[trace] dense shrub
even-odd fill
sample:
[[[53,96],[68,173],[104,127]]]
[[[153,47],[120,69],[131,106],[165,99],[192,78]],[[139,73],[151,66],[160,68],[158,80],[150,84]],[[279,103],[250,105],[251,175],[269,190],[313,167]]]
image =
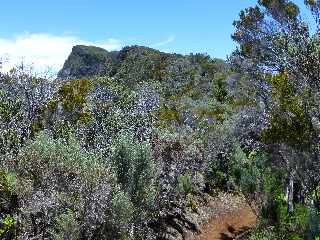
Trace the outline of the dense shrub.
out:
[[[17,227],[16,214],[18,210],[18,207],[16,191],[17,190],[16,186],[17,182],[16,175],[12,172],[0,171],[0,238],[6,239],[10,239],[16,236]]]
[[[15,237],[22,239],[155,239],[149,226],[160,223],[152,229],[171,230],[166,221],[178,228],[177,232],[182,233],[184,223],[173,223],[172,215],[184,219],[183,214],[191,209],[195,211],[205,202],[206,194],[224,190],[240,192],[251,201],[256,199],[261,219],[259,226],[252,232],[251,239],[299,239],[307,236],[314,238],[319,235],[318,212],[307,205],[295,203],[295,213],[288,214],[284,191],[289,171],[276,161],[280,157],[273,153],[284,149],[267,148],[261,137],[283,135],[282,127],[288,116],[277,117],[269,124],[265,106],[255,95],[258,89],[252,89],[246,74],[232,74],[228,65],[224,62],[201,54],[186,56],[167,54],[147,48],[135,46],[125,48],[119,52],[108,53],[101,49],[77,46],[60,75],[74,79],[76,74],[86,79],[53,81],[54,91],[44,80],[13,72],[0,81],[0,230],[0,237],[9,239]],[[289,98],[286,106],[300,112],[302,101]],[[273,131],[266,135],[265,127],[273,127]],[[311,159],[310,155],[305,154],[300,159]],[[276,83],[284,79],[270,77]],[[285,135],[291,132],[290,128],[286,128]],[[91,73],[98,76],[87,76]],[[28,102],[29,91],[31,98]]]
[[[50,234],[51,234],[53,239],[56,240],[60,240],[67,239],[74,240],[79,239],[80,233],[80,227],[79,222],[74,218],[76,217],[72,210],[68,209],[66,213],[63,213],[56,217],[55,222],[53,229],[49,230]]]
[[[286,203],[284,200],[279,200],[275,203],[273,211],[276,213],[276,221],[272,223],[268,222],[270,218],[261,219],[258,227],[251,234],[250,239],[288,239],[292,240],[305,239],[315,239],[319,237],[319,233],[317,229],[320,226],[314,226],[319,220],[319,216],[312,213],[310,209],[304,206],[300,205],[296,206],[295,211],[292,215],[288,214]]]
[[[132,135],[124,134],[117,140],[113,146],[112,163],[120,189],[113,200],[113,203],[119,213],[115,218],[119,218],[123,215],[127,222],[125,225],[130,226],[134,230],[133,235],[136,239],[143,237],[147,230],[146,228],[147,222],[151,220],[151,216],[155,214],[155,200],[157,193],[157,187],[156,185],[157,177],[155,169],[155,165],[150,147],[147,143],[139,143],[133,139]],[[127,228],[128,233],[130,229]]]
[[[186,173],[186,174],[180,176],[178,180],[178,184],[177,188],[178,192],[183,194],[187,196],[188,194],[192,194],[194,191],[194,187],[192,181],[192,177],[190,173]]]
[[[122,190],[127,193],[135,207],[140,211],[142,210],[149,211],[153,206],[156,193],[156,185],[155,165],[149,144],[143,143],[139,143],[133,140],[134,139],[126,134],[116,141],[112,157],[112,161],[116,174],[118,183],[119,183]]]
[[[112,207],[108,196],[113,187],[113,180],[112,173],[98,154],[84,150],[80,146],[75,139],[71,139],[67,142],[61,139],[55,139],[45,134],[41,134],[33,141],[29,141],[27,145],[21,149],[18,155],[13,157],[16,164],[15,170],[16,182],[15,193],[18,199],[19,207],[16,213],[18,225],[18,231],[19,236],[31,237],[39,235],[44,236],[52,236],[56,239],[64,239],[68,236],[72,236],[77,240],[76,235],[80,236],[91,235],[89,234],[101,225],[96,226],[94,222],[88,223],[86,219],[94,219],[89,215],[97,213],[89,210],[96,204],[99,204],[104,218],[102,224],[107,220],[106,210]],[[109,188],[104,190],[105,202],[97,202],[100,200],[96,196],[102,185],[107,185]],[[8,157],[6,165],[12,168],[13,161]],[[78,227],[82,225],[81,229]]]

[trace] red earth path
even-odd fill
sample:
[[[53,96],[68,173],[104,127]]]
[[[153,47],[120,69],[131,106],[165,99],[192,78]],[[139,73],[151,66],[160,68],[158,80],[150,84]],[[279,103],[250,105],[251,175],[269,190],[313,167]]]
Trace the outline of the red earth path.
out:
[[[229,240],[234,239],[242,233],[255,226],[256,224],[257,218],[252,209],[248,206],[241,209],[236,209],[231,212],[223,214],[213,219],[208,223],[202,227],[202,233],[199,235],[194,237],[193,240]]]

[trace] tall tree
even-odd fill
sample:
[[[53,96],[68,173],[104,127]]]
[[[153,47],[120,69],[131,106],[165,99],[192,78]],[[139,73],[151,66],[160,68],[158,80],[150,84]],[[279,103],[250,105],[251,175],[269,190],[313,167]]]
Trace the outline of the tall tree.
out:
[[[273,164],[281,167],[287,174],[287,186],[288,208],[289,212],[293,211],[294,188],[295,182],[302,187],[304,192],[312,191],[319,186],[319,151],[320,107],[319,103],[320,89],[320,73],[319,69],[320,61],[320,0],[306,0],[305,4],[314,17],[314,21],[305,21],[301,16],[299,6],[292,1],[284,0],[259,0],[256,6],[248,8],[240,12],[239,19],[234,24],[236,31],[231,37],[240,45],[232,55],[230,59],[234,66],[250,75],[252,84],[258,89],[259,99],[264,101],[269,117],[269,124],[262,137],[272,151],[274,160]]]

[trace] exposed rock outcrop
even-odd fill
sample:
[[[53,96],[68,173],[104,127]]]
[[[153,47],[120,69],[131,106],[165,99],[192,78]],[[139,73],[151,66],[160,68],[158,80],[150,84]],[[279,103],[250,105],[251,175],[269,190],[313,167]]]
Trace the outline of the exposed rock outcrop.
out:
[[[100,75],[110,75],[114,74],[117,63],[117,58],[118,52],[109,52],[102,48],[91,46],[76,45],[72,49],[72,51],[68,58],[65,62],[63,68],[59,71],[58,75],[58,79],[73,79],[92,76]]]

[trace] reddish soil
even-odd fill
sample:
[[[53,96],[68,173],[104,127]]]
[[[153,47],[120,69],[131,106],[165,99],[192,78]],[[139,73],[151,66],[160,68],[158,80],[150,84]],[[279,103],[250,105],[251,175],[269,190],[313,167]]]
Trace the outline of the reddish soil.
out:
[[[194,237],[194,240],[227,240],[236,239],[236,236],[255,226],[257,220],[256,216],[249,206],[241,209],[235,210],[229,213],[223,214],[213,219],[207,224],[203,226],[202,231],[200,235]]]

